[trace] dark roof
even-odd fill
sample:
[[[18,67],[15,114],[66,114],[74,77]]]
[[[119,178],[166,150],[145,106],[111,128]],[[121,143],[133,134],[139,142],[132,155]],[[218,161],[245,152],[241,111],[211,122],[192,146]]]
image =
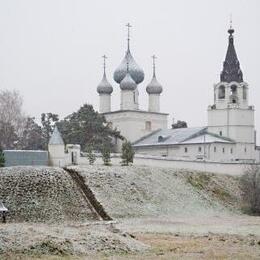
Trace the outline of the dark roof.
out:
[[[225,82],[229,83],[233,81],[238,82],[243,82],[243,74],[240,68],[240,64],[235,50],[234,43],[234,39],[233,35],[234,31],[231,27],[228,31],[229,35],[229,42],[225,60],[223,64],[223,69],[220,76],[220,80],[223,82]]]

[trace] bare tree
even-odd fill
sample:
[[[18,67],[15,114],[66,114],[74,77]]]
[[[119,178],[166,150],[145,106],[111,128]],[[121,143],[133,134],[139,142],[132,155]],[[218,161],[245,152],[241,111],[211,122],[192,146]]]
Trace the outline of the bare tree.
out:
[[[15,144],[18,140],[22,133],[25,122],[25,117],[23,113],[22,108],[23,101],[20,95],[17,91],[1,90],[0,93],[0,136],[1,144],[4,149],[13,148],[15,147]]]
[[[246,209],[251,213],[256,214],[260,214],[260,166],[258,165],[251,165],[245,172],[240,181],[242,192],[242,197],[245,209]]]

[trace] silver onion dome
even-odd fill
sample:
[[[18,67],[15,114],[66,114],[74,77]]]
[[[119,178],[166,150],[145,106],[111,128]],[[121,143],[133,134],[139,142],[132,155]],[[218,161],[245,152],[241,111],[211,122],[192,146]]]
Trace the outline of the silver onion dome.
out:
[[[124,58],[121,63],[115,71],[114,74],[114,79],[119,85],[122,80],[123,80],[127,73],[127,62],[129,65],[129,72],[132,78],[135,82],[137,84],[141,83],[144,79],[144,72],[139,66],[134,59],[129,49],[128,49]]]
[[[154,75],[150,83],[147,85],[146,90],[148,94],[161,94],[163,90],[162,86],[157,80],[155,75]]]
[[[156,56],[154,55],[152,56],[153,62],[153,77],[150,83],[147,85],[146,90],[148,94],[161,94],[163,90],[162,86],[158,81],[156,77],[155,68],[155,62]]]
[[[136,83],[133,79],[128,71],[127,72],[125,76],[121,82],[120,81],[120,86],[121,90],[132,90],[132,91],[136,89],[137,88],[137,84]]]
[[[113,88],[111,84],[108,81],[106,77],[106,72],[105,74],[104,72],[103,77],[101,81],[97,87],[97,92],[100,94],[111,94],[113,92]]]

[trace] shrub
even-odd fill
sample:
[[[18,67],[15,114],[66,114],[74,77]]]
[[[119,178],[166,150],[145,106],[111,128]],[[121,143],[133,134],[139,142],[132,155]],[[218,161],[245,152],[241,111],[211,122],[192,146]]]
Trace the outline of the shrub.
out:
[[[130,164],[128,163],[133,163],[134,155],[135,154],[132,147],[131,143],[129,141],[125,141],[122,146],[122,152],[121,159],[122,157],[121,165],[127,166]]]
[[[110,148],[106,146],[104,146],[101,151],[102,157],[104,164],[104,165],[109,166],[111,165],[111,161]]]
[[[244,206],[244,207],[249,213],[256,214],[260,214],[260,166],[256,165],[253,165],[247,169],[242,177],[241,177],[240,181],[242,192],[242,198]]]
[[[96,160],[96,156],[93,152],[93,150],[91,146],[90,145],[87,149],[87,157],[90,165],[93,165],[94,164]]]

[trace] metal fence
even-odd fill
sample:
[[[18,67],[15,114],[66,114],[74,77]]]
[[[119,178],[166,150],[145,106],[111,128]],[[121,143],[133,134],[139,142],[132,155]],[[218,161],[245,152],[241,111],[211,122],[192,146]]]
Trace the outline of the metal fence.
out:
[[[4,150],[5,161],[5,165],[6,167],[13,166],[34,166],[32,165],[41,166],[47,166],[48,164],[48,153],[47,151],[43,151],[37,150],[38,151],[30,150]]]

